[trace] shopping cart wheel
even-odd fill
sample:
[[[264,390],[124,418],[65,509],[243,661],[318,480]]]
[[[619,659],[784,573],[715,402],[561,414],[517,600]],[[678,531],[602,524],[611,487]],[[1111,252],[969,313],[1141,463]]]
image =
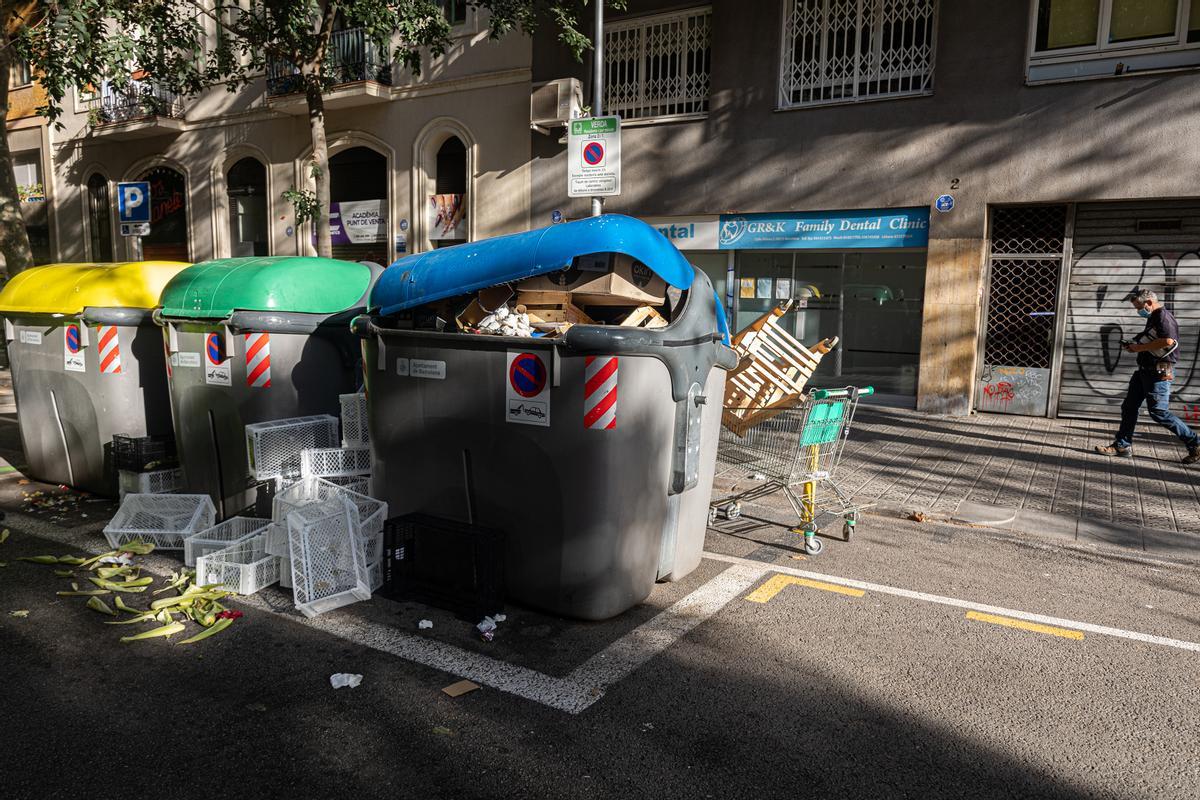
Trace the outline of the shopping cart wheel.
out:
[[[817,555],[823,551],[823,544],[821,540],[815,537],[805,537],[805,552],[810,555]]]
[[[734,520],[740,517],[742,510],[740,503],[736,502],[732,502],[721,507],[720,512],[721,516],[728,520]]]
[[[848,520],[844,522],[842,533],[844,542],[849,542],[854,530],[854,524]]]
[[[718,518],[718,509],[714,506],[710,506],[708,517],[708,524],[711,526],[715,524]]]

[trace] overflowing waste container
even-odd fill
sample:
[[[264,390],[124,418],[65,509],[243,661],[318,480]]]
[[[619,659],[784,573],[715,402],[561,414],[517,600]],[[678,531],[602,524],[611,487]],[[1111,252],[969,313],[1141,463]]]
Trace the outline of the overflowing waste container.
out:
[[[247,451],[246,425],[285,418],[340,413],[339,395],[356,391],[361,383],[360,343],[351,333],[347,322],[364,309],[371,286],[382,269],[376,265],[321,258],[280,256],[224,259],[205,262],[185,270],[165,287],[156,319],[162,326],[168,352],[170,395],[177,449],[187,491],[210,494],[222,519],[259,503],[262,490],[266,502],[275,485],[254,478]]]
[[[605,619],[645,600],[657,580],[675,580],[694,570],[701,558],[718,442],[725,372],[736,365],[720,304],[707,277],[651,226],[627,217],[609,215],[401,258],[386,270],[371,294],[369,314],[355,320],[353,328],[363,339],[373,466],[373,495],[387,501],[393,515],[417,512],[504,532],[504,578],[509,599],[578,619]]]
[[[114,434],[169,435],[172,430],[164,356],[160,335],[150,316],[164,286],[188,264],[173,262],[63,263],[31,268],[16,275],[0,293],[0,314],[5,318],[5,331],[22,443],[30,475],[47,482],[64,484],[99,494],[116,495],[118,483],[109,445]]]

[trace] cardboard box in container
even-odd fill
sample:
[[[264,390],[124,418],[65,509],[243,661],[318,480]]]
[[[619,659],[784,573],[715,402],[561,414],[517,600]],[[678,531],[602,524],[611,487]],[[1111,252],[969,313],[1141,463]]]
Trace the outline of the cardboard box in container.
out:
[[[517,284],[517,290],[532,301],[535,297],[525,294],[542,292],[559,294],[569,291],[576,306],[599,305],[662,305],[665,301],[666,283],[647,266],[623,254],[601,253],[576,257],[568,269],[524,280]]]

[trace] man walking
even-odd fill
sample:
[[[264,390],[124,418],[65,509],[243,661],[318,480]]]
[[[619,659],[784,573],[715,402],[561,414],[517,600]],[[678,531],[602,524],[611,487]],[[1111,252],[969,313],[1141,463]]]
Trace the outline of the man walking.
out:
[[[1121,406],[1122,414],[1120,427],[1112,445],[1095,447],[1097,453],[1121,457],[1132,457],[1132,441],[1141,405],[1146,402],[1151,419],[1173,432],[1188,447],[1188,453],[1182,460],[1185,465],[1200,461],[1200,437],[1168,409],[1174,365],[1178,362],[1179,334],[1178,324],[1172,313],[1160,303],[1155,292],[1143,289],[1135,292],[1130,298],[1139,315],[1147,320],[1145,330],[1124,346],[1126,351],[1137,354],[1137,369],[1130,380],[1126,397]]]

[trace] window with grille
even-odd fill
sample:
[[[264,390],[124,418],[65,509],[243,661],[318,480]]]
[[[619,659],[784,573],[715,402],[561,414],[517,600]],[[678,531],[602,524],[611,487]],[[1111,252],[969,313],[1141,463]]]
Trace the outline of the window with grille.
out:
[[[925,94],[931,92],[934,66],[937,0],[785,0],[779,103],[783,108]]]
[[[703,7],[675,13],[657,15],[606,24],[604,37],[606,73],[604,113],[620,115],[625,120],[684,116],[707,113],[709,106],[711,47],[711,7]]]

